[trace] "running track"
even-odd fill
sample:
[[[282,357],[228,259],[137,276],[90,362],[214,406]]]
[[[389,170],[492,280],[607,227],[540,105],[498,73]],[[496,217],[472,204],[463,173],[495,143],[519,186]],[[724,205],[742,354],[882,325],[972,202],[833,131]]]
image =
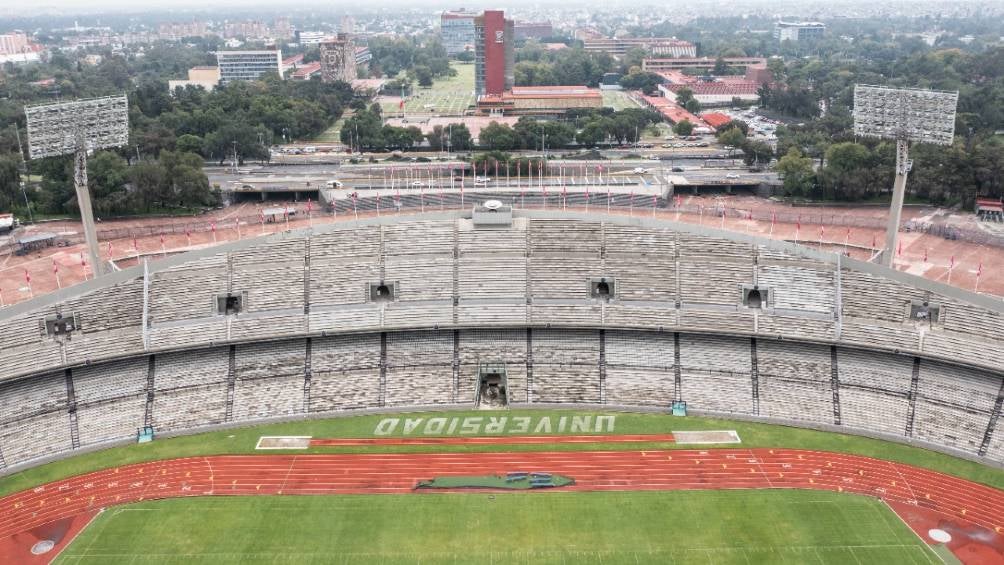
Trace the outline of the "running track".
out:
[[[547,471],[573,477],[577,484],[562,490],[655,490],[747,488],[804,488],[863,494],[930,510],[954,521],[971,523],[999,533],[1004,532],[1004,491],[917,467],[860,456],[793,449],[717,449],[709,450],[488,453],[414,453],[291,455],[242,455],[182,458],[122,466],[54,482],[0,499],[0,539],[57,520],[103,507],[137,501],[187,496],[348,494],[353,493],[409,493],[417,480],[447,475],[484,474],[518,470]]]

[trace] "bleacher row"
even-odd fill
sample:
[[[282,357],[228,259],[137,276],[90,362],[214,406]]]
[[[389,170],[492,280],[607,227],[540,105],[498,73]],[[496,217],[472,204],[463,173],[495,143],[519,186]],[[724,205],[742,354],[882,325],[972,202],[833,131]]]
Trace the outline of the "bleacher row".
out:
[[[695,331],[816,341],[919,354],[925,357],[992,368],[999,367],[1004,356],[1004,313],[963,300],[957,291],[943,293],[907,284],[903,275],[838,266],[821,255],[777,247],[774,243],[739,240],[689,231],[696,228],[620,217],[601,221],[563,218],[516,218],[510,229],[478,229],[466,218],[412,220],[385,218],[354,226],[337,225],[306,233],[294,232],[209,250],[194,258],[181,257],[153,264],[146,279],[140,268],[132,278],[44,307],[0,317],[0,379],[61,369],[107,359],[175,349],[346,332],[447,328],[591,327]],[[81,329],[65,339],[47,336],[42,320],[57,313],[75,314]],[[911,300],[941,304],[941,320],[934,325],[908,321]],[[589,279],[600,276],[612,277],[617,284],[612,301],[596,300],[589,295]],[[742,304],[742,289],[755,284],[770,291],[765,309],[751,310]],[[395,284],[396,300],[380,304],[371,300],[368,285],[382,281]],[[219,315],[217,298],[228,293],[245,296],[240,315]]]
[[[1002,375],[907,356],[845,348],[743,337],[646,331],[525,329],[519,330],[452,330],[375,333],[251,343],[137,357],[42,375],[0,384],[0,451],[5,469],[78,448],[133,439],[138,428],[152,424],[158,434],[183,432],[218,424],[369,408],[473,404],[479,362],[505,363],[511,403],[566,403],[668,408],[676,400],[686,400],[689,410],[729,415],[758,416],[796,424],[840,425],[851,431],[881,432],[1004,462],[1004,425],[987,434],[1002,388]]]

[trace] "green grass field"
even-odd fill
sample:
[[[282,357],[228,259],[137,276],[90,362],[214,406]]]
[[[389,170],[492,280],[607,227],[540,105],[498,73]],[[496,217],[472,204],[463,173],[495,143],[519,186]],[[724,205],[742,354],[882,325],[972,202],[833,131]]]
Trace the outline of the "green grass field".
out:
[[[451,65],[457,72],[456,76],[436,79],[430,88],[415,87],[413,94],[405,103],[405,113],[414,113],[444,115],[461,115],[474,101],[474,63],[466,64],[452,61]],[[398,103],[394,102],[384,102],[381,106],[385,117],[395,117],[399,115],[400,111]]]
[[[254,453],[258,438],[263,435],[305,435],[317,438],[372,437],[377,423],[389,415],[367,415],[347,417],[279,423],[156,440],[150,443],[129,445],[86,454],[36,467],[0,478],[0,496],[63,478],[118,465],[182,456]],[[906,445],[856,436],[775,425],[696,417],[675,417],[663,414],[617,413],[615,434],[667,433],[676,430],[710,430],[735,429],[743,441],[738,447],[782,447],[812,449],[858,454],[902,462],[936,470],[1004,489],[1004,471],[936,452]],[[621,443],[571,444],[506,445],[505,451],[536,451],[606,449],[626,450],[692,448],[673,444]],[[465,411],[430,412],[414,415],[426,418],[438,416],[455,417],[496,415],[515,416],[552,416],[602,413],[552,410],[510,410],[502,412]],[[353,453],[386,451],[405,452],[443,452],[448,448],[435,445],[381,447],[336,447],[314,448],[296,453]],[[455,452],[497,451],[500,447],[488,445],[450,445],[448,449]]]
[[[603,104],[606,107],[610,107],[617,111],[629,108],[639,108],[639,105],[629,97],[627,93],[623,91],[618,91],[602,90]]]
[[[345,120],[344,116],[338,120],[331,126],[312,140],[314,141],[324,143],[340,143],[340,132]]]
[[[920,564],[941,562],[881,501],[859,496],[807,491],[740,491],[684,492],[531,493],[402,495],[200,498],[145,502],[105,511],[60,555],[59,564],[192,563],[200,564],[317,563],[372,564],[491,563],[616,564],[659,563],[734,564]]]

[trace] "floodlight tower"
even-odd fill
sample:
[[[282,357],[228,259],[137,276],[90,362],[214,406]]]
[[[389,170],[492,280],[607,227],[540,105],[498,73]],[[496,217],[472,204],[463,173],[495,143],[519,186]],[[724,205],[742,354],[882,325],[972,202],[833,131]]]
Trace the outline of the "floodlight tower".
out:
[[[29,157],[33,159],[74,154],[74,184],[94,276],[98,276],[104,273],[99,253],[98,242],[87,178],[87,153],[94,150],[124,146],[128,144],[128,102],[125,95],[121,95],[25,107],[29,145]]]
[[[958,92],[951,92],[915,89],[896,89],[878,86],[856,85],[854,95],[854,131],[857,136],[896,140],[896,158],[895,177],[885,245],[882,255],[882,264],[891,267],[896,249],[907,176],[913,164],[909,157],[909,142],[949,145],[953,142]]]

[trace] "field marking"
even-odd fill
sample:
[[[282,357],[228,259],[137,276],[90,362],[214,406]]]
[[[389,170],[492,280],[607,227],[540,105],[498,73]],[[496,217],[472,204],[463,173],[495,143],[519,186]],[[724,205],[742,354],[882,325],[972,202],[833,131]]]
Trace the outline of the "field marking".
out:
[[[260,436],[255,446],[255,450],[288,450],[309,449],[312,436]],[[268,444],[269,440],[278,440],[277,445],[263,446],[263,442]]]
[[[892,508],[885,499],[879,498],[879,502],[894,514],[908,530],[914,534],[923,546],[924,551],[923,552],[927,558],[927,562],[936,564],[940,562],[943,565],[947,565],[943,558],[938,553],[933,550],[920,533],[916,532],[903,517]],[[929,554],[933,553],[937,559],[937,561],[932,560]]]
[[[675,443],[682,445],[722,444],[738,444],[742,443],[738,433],[734,430],[692,430],[678,431],[674,430],[671,433],[675,439]],[[709,434],[713,437],[721,437],[714,434],[724,434],[731,439],[725,440],[703,439],[699,439],[702,435]]]

